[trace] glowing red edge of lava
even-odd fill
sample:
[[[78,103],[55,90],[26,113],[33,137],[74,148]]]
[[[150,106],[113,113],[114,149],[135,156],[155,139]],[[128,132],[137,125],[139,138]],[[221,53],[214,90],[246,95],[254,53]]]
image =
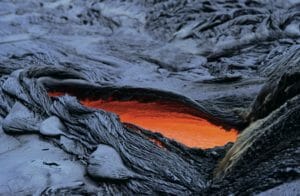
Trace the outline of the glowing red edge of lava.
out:
[[[90,100],[86,99],[80,101],[84,106],[106,110],[118,114],[122,122],[130,123],[152,131],[161,133],[166,137],[177,141],[184,144],[189,147],[210,148],[217,146],[222,146],[229,142],[234,142],[237,137],[237,131],[234,129],[227,131],[220,126],[218,126],[198,116],[186,112],[187,106],[178,103],[170,102],[171,103],[158,101],[145,103],[134,100],[127,101],[109,100]],[[65,95],[65,92],[49,92],[48,94],[52,97]]]

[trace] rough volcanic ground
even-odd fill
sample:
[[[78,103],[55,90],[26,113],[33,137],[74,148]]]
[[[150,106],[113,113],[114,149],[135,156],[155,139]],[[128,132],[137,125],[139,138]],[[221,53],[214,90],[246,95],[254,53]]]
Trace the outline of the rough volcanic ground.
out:
[[[212,0],[208,1],[178,0],[137,0],[119,1],[101,0],[95,1],[71,0],[1,0],[0,6],[0,193],[6,195],[29,195],[33,194],[52,195],[62,194],[139,195],[143,194],[188,195],[246,195],[258,193],[262,195],[299,195],[300,152],[300,2],[296,0]],[[86,107],[80,104],[78,97],[95,96],[105,96],[117,94],[123,98],[147,97],[153,99],[178,100],[200,110],[204,117],[217,124],[239,129],[240,135],[235,143],[206,150],[187,147],[153,132],[121,122],[116,114]],[[47,91],[71,90],[78,96],[49,97]],[[162,147],[151,141],[159,141]]]

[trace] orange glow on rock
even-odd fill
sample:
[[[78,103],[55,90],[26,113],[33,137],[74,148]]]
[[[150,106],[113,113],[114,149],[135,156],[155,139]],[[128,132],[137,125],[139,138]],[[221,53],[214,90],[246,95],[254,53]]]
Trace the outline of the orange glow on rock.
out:
[[[62,96],[66,94],[67,93],[59,92],[48,92],[48,95],[51,97]]]
[[[222,146],[229,142],[234,142],[237,137],[237,131],[233,129],[229,131],[224,130],[222,127],[215,125],[202,118],[187,112],[188,111],[193,109],[178,103],[162,101],[152,102],[141,102],[134,100],[127,101],[105,100],[81,100],[82,104],[88,107],[101,109],[118,114],[122,122],[130,123],[152,131],[161,133],[166,137],[173,139],[190,147],[209,148],[217,146]],[[49,93],[50,96],[58,96],[62,94],[54,92],[56,93]]]

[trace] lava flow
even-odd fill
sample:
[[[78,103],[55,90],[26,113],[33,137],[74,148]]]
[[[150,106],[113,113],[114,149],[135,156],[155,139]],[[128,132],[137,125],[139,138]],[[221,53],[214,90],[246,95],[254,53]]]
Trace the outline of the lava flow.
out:
[[[90,100],[86,99],[81,101],[82,104],[89,107],[101,109],[118,114],[122,122],[130,123],[152,131],[158,132],[169,138],[173,139],[190,147],[209,148],[217,146],[222,146],[229,142],[234,142],[237,137],[237,131],[233,129],[228,132],[221,127],[211,123],[206,120],[186,111],[193,110],[194,109],[178,103],[162,101],[148,102],[141,102],[134,100],[127,101],[107,100]],[[63,95],[63,93],[57,92],[50,92],[49,96],[58,96]]]

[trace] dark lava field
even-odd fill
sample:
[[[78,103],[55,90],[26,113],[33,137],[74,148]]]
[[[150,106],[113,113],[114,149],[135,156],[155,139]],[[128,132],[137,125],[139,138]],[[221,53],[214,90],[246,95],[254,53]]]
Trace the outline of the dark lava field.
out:
[[[300,0],[295,0],[0,0],[0,195],[192,195],[280,195],[295,196],[300,195]]]

